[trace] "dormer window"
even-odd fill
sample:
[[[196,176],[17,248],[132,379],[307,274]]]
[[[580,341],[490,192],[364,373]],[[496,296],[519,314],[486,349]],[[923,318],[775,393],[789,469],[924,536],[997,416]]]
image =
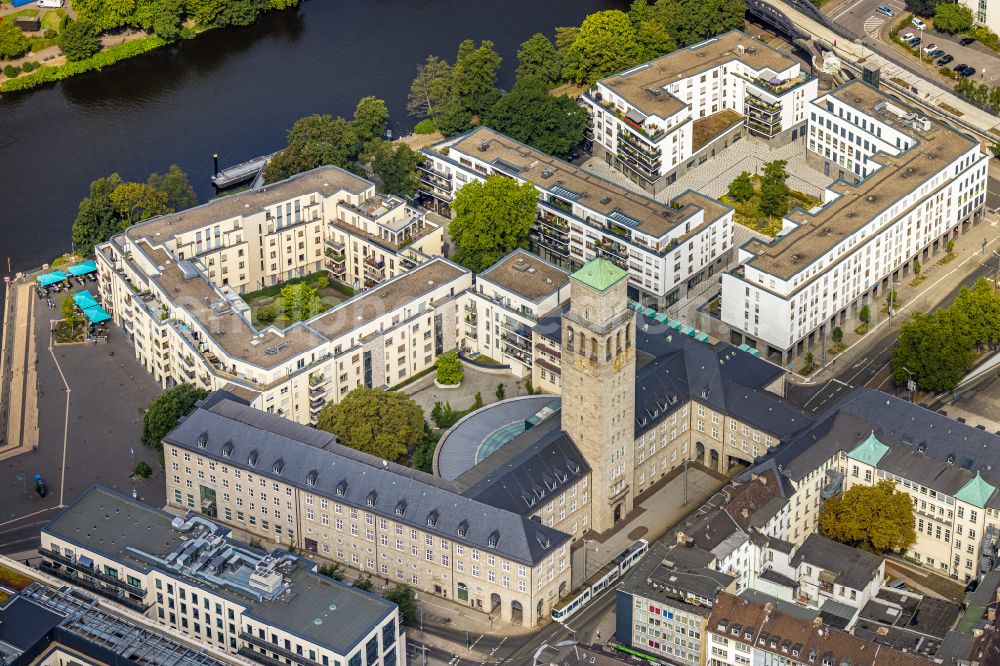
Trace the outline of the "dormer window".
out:
[[[435,527],[438,519],[438,512],[435,510],[428,514],[426,522],[427,526],[431,527]]]
[[[196,444],[199,449],[203,449],[207,447],[208,436],[207,432],[203,432],[198,436]]]
[[[254,467],[256,466],[258,460],[259,454],[257,450],[253,450],[250,454],[248,458],[248,462],[249,466]]]
[[[366,501],[369,507],[374,507],[376,504],[377,494],[374,490],[368,494]]]
[[[491,548],[496,548],[498,544],[499,540],[499,531],[495,531],[489,535],[488,540],[488,546]]]
[[[395,506],[395,511],[396,515],[401,516],[405,515],[406,505],[405,501],[401,501]]]
[[[468,530],[468,525],[467,521],[463,521],[459,524],[457,532],[459,537],[466,537]]]
[[[230,458],[234,449],[234,446],[231,441],[225,444],[222,449],[222,454],[224,458]]]
[[[306,478],[306,482],[309,487],[315,487],[318,476],[318,472],[315,470],[311,470],[308,474]]]
[[[272,472],[275,474],[281,474],[284,464],[283,459],[279,458],[272,466]]]
[[[342,480],[336,488],[336,495],[342,497],[346,495],[346,491],[348,487],[348,484],[346,480]]]

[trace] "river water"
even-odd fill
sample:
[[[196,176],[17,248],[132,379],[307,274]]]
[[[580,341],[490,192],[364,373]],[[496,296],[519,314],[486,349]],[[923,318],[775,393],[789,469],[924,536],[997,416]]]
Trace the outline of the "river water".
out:
[[[587,13],[626,5],[619,0],[307,0],[296,10],[267,13],[254,26],[212,31],[192,40],[139,57],[107,69],[0,100],[0,273],[10,256],[15,271],[40,265],[70,248],[70,226],[92,179],[117,171],[125,179],[144,180],[148,174],[177,162],[189,175],[202,201],[211,194],[212,153],[218,151],[223,167],[281,148],[287,128],[298,118],[315,112],[350,116],[358,99],[370,94],[387,100],[394,132],[409,131],[414,121],[405,113],[405,99],[417,65],[432,53],[452,60],[461,39],[492,39],[504,61],[499,84],[508,88],[514,75],[516,47],[536,31],[551,35],[557,25],[577,25]]]

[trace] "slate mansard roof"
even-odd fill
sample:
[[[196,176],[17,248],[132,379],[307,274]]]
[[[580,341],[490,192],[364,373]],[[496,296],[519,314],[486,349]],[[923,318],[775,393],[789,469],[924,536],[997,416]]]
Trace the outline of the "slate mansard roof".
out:
[[[303,490],[431,532],[444,538],[475,547],[533,566],[570,539],[569,535],[517,514],[461,495],[462,486],[340,445],[333,435],[251,408],[228,394],[216,392],[165,437],[164,442],[216,459],[221,462],[296,486]]]

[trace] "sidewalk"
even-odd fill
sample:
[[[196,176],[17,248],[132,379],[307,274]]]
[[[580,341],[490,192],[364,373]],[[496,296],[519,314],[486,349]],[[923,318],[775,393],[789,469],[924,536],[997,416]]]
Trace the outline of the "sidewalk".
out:
[[[816,343],[811,350],[818,368],[806,377],[795,372],[795,367],[801,368],[804,363],[799,356],[789,366],[793,379],[800,384],[821,383],[833,378],[839,361],[841,371],[845,364],[853,363],[870,353],[873,343],[881,339],[880,333],[898,330],[913,312],[926,312],[935,308],[940,299],[930,292],[946,295],[962,283],[978,262],[987,260],[995,249],[1000,248],[1000,227],[997,213],[987,213],[984,219],[972,229],[955,239],[954,256],[950,261],[944,251],[929,258],[917,277],[912,274],[899,278],[891,321],[887,312],[885,295],[881,293],[876,300],[869,303],[871,320],[868,331],[862,335],[854,330],[862,324],[858,319],[850,319],[842,325],[844,350],[835,354],[827,347],[824,362],[822,343]]]

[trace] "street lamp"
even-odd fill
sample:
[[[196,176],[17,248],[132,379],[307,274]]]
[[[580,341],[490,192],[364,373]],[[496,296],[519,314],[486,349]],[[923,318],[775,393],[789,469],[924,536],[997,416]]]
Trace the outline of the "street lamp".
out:
[[[923,62],[923,46],[924,48],[923,39],[923,28],[921,27],[917,29],[919,29],[920,35],[920,50],[918,50],[918,58]]]
[[[904,366],[903,366],[902,370],[908,374],[907,386],[909,393],[911,405],[913,402],[913,393],[916,387],[916,385],[913,379],[914,373]]]
[[[888,308],[889,324],[891,327],[893,312],[893,306],[895,299],[896,295],[896,291],[895,287],[900,286],[901,282],[892,282],[888,302]]]
[[[997,260],[997,269],[996,273],[994,277],[994,290],[996,294],[1000,283],[1000,253],[994,249],[993,253]]]

